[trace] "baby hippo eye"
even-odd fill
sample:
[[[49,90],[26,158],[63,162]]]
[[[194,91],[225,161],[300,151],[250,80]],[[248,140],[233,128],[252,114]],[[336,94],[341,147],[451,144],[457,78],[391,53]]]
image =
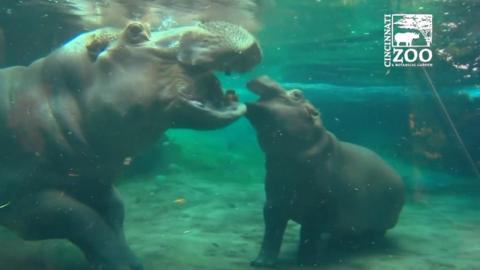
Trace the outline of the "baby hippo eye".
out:
[[[296,101],[300,101],[304,99],[304,96],[302,91],[295,89],[296,90],[291,90],[289,93],[290,97],[291,97]]]

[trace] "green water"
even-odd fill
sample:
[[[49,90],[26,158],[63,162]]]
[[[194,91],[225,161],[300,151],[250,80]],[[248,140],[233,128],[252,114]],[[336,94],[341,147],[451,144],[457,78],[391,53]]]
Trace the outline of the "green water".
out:
[[[300,266],[296,264],[299,225],[291,221],[287,228],[279,258],[278,269],[363,269],[463,269],[480,269],[479,248],[480,140],[480,3],[475,0],[460,1],[448,0],[371,1],[361,0],[315,0],[283,1],[255,1],[261,8],[254,13],[259,26],[252,30],[262,46],[264,58],[261,64],[246,74],[217,74],[225,89],[235,89],[241,100],[253,102],[259,98],[246,89],[245,83],[254,76],[267,74],[288,89],[299,88],[320,112],[323,124],[341,140],[361,145],[375,151],[397,171],[406,185],[406,202],[396,226],[380,242],[340,247],[323,244],[316,266]],[[263,233],[262,207],[264,199],[265,156],[258,143],[254,129],[244,117],[227,127],[215,131],[169,130],[164,138],[133,159],[116,182],[126,207],[125,232],[129,245],[147,270],[232,270],[255,269],[248,265],[258,253]],[[80,18],[54,1],[12,1],[0,2],[0,46],[0,66],[25,65],[47,54],[74,36],[92,27],[80,24]],[[432,68],[385,68],[383,64],[384,48],[384,15],[396,13],[433,14]],[[0,233],[0,270],[78,270],[90,268],[78,248],[64,240],[25,241],[2,227]],[[145,5],[154,5],[153,1],[138,1]]]

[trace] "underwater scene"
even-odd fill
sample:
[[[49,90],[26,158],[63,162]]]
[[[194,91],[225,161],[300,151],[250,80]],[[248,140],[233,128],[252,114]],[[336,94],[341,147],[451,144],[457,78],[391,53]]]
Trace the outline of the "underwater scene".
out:
[[[471,270],[480,269],[480,1],[473,0],[49,0],[1,0],[0,5],[0,270],[245,270],[250,269],[325,270]]]

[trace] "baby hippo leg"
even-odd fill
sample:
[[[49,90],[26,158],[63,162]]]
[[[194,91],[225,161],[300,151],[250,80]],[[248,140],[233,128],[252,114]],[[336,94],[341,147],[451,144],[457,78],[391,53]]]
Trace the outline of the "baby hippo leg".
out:
[[[263,210],[264,217],[265,229],[262,245],[259,253],[256,259],[250,263],[255,267],[274,267],[277,261],[281,245],[288,220],[288,217],[285,212],[286,212],[284,207],[275,206],[266,204]]]
[[[301,226],[300,237],[300,241],[298,249],[298,265],[315,265],[319,251],[318,249],[321,238],[321,234],[317,223],[312,221],[307,221],[309,222],[304,222]]]

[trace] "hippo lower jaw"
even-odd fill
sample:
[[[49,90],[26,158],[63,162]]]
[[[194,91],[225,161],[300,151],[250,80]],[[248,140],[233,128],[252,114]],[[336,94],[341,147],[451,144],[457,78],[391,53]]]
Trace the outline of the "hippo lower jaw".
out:
[[[176,108],[177,113],[175,118],[171,123],[171,128],[183,128],[187,127],[200,130],[217,129],[228,125],[243,116],[247,111],[247,107],[245,104],[238,102],[231,102],[225,106],[216,106],[209,102],[204,102],[181,97],[176,100],[174,105]]]

